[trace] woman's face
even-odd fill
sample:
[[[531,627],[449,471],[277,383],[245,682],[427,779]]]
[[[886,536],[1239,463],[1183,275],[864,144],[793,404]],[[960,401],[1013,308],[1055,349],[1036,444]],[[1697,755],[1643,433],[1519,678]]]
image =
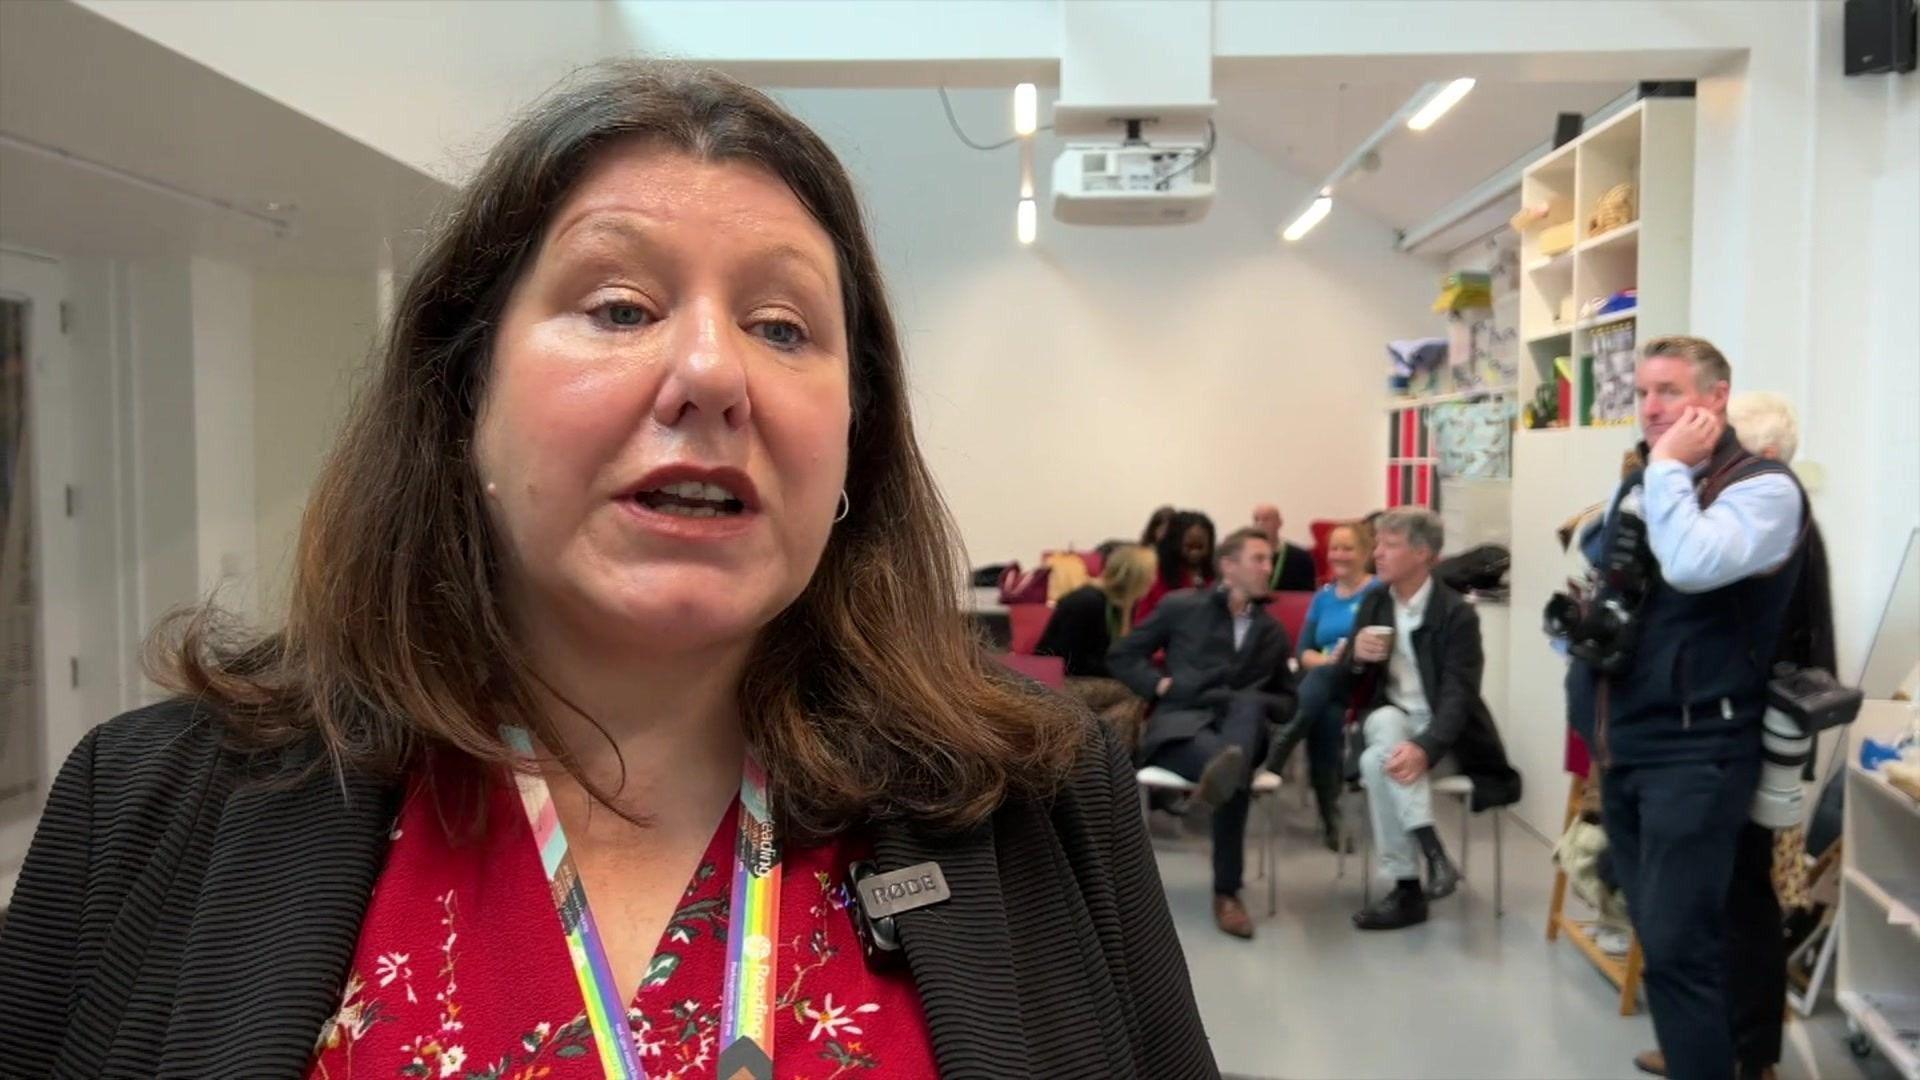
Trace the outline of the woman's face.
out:
[[[1208,532],[1204,526],[1190,525],[1183,537],[1181,551],[1188,568],[1205,576],[1208,569],[1206,565],[1208,558],[1210,545]]]
[[[835,252],[830,238],[777,177],[748,165],[707,162],[631,141],[610,149],[591,167],[557,213],[502,314],[475,440],[476,465],[504,543],[509,604],[524,633],[560,629],[622,646],[693,648],[746,640],[801,594],[823,554],[846,474],[850,420],[849,352]]]
[[[1327,559],[1329,567],[1335,577],[1344,579],[1352,576],[1364,567],[1364,562],[1353,532],[1348,529],[1337,529],[1329,535]]]

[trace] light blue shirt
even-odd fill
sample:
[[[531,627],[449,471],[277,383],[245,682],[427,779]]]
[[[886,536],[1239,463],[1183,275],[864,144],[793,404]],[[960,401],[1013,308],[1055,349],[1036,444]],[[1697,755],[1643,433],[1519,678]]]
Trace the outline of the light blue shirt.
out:
[[[1675,460],[1651,462],[1644,471],[1642,512],[1648,527],[1649,544],[1667,584],[1683,593],[1705,593],[1742,579],[1779,568],[1791,556],[1801,529],[1802,500],[1798,486],[1787,476],[1772,471],[1729,485],[1704,512],[1697,501],[1695,484],[1705,465],[1692,469]],[[1608,517],[1618,510],[1617,499]]]

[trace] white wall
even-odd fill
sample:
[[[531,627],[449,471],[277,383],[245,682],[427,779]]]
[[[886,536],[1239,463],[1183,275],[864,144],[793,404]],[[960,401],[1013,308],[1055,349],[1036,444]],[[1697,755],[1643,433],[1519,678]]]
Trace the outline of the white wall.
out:
[[[198,594],[217,595],[229,609],[250,615],[255,612],[256,526],[254,470],[254,337],[252,275],[243,267],[198,258],[191,260],[193,348],[193,394]]]
[[[253,396],[251,414],[256,431],[252,461],[257,537],[259,611],[269,622],[284,613],[300,517],[311,485],[343,417],[372,348],[377,321],[377,281],[375,275],[260,274],[253,283]]]
[[[794,91],[780,96],[827,137],[857,175],[902,327],[920,436],[976,564],[1013,557],[1029,563],[1045,548],[1135,536],[1152,508],[1166,502],[1208,510],[1222,530],[1244,523],[1255,501],[1278,500],[1300,539],[1310,518],[1358,515],[1379,504],[1384,451],[1385,341],[1431,329],[1437,265],[1393,252],[1389,230],[1356,214],[1336,214],[1298,245],[1281,245],[1273,228],[1311,189],[1223,133],[1218,151],[1222,196],[1203,223],[1162,229],[1073,228],[1042,217],[1038,243],[1023,250],[1013,238],[1018,153],[970,151],[953,138],[932,91]],[[977,141],[1008,128],[1006,92],[956,93],[961,123]],[[1047,169],[1058,146],[1043,136],[1035,160]]]
[[[1824,467],[1825,486],[1813,495],[1834,568],[1834,598],[1843,677],[1857,674],[1912,529],[1920,523],[1920,251],[1920,77],[1843,76],[1840,4],[1755,5],[1755,47],[1745,64],[1701,84],[1697,133],[1693,298],[1694,330],[1721,345],[1734,364],[1736,390],[1770,389],[1785,393],[1802,411],[1801,459]]]

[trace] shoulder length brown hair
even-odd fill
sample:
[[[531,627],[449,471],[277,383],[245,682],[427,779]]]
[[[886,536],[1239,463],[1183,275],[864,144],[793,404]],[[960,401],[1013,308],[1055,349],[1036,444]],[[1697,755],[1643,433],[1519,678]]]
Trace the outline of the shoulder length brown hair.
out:
[[[301,524],[288,619],[280,631],[250,638],[228,630],[212,605],[184,615],[156,640],[160,681],[223,709],[244,744],[270,748],[317,737],[339,767],[397,776],[425,749],[450,748],[480,762],[512,763],[497,725],[522,724],[557,747],[539,701],[551,701],[502,614],[500,548],[471,455],[476,416],[486,389],[494,331],[509,293],[533,259],[550,218],[599,152],[616,140],[645,139],[667,151],[758,167],[781,178],[832,239],[838,260],[849,339],[853,414],[847,483],[851,514],[836,529],[803,596],[762,630],[739,692],[750,741],[769,764],[783,826],[801,835],[826,835],[869,817],[908,815],[947,828],[980,822],[1011,790],[1043,791],[1064,775],[1085,733],[1072,706],[1005,678],[979,648],[958,606],[962,568],[953,527],[913,435],[898,335],[850,177],[824,141],[762,93],[714,72],[623,61],[585,71],[522,115],[452,205],[399,298],[376,374],[360,396],[314,487]]]

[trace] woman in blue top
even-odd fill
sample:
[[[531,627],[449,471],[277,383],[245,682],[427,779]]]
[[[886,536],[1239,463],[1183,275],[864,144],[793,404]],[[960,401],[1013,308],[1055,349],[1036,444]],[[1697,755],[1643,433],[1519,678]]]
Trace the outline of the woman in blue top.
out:
[[[1331,664],[1351,634],[1356,611],[1363,595],[1373,584],[1366,557],[1373,545],[1366,524],[1357,522],[1338,525],[1328,536],[1328,561],[1333,580],[1317,592],[1307,612],[1297,650],[1301,676],[1298,686],[1299,702],[1295,717],[1275,742],[1266,767],[1278,773],[1302,737],[1307,741],[1311,779],[1320,809],[1324,841],[1330,849],[1338,850],[1340,831],[1340,799],[1342,783],[1341,728],[1345,708],[1332,700]]]

